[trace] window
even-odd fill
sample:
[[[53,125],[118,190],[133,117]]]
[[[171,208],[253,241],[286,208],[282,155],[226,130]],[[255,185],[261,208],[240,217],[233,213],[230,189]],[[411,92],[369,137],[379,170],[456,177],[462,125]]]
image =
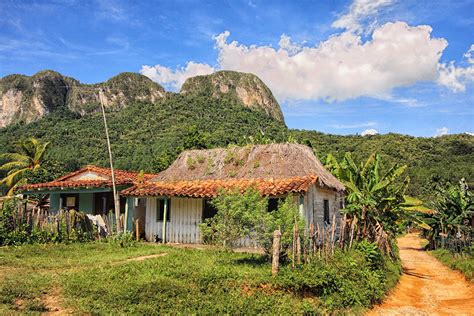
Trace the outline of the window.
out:
[[[329,224],[330,224],[330,220],[329,205],[329,200],[324,200],[324,223]]]
[[[217,210],[214,205],[212,205],[211,201],[207,199],[206,199],[204,200],[203,201],[203,214],[202,219],[205,220],[205,219],[214,217],[217,214]]]
[[[157,199],[156,212],[156,221],[163,221],[164,215],[165,199]],[[171,199],[167,199],[167,206],[166,221],[169,222],[171,217]]]
[[[60,194],[60,201],[61,205],[60,206],[61,208],[70,209],[79,210],[79,194]]]
[[[267,208],[268,212],[272,212],[277,210],[279,205],[282,200],[281,198],[269,198],[268,200],[268,204]]]
[[[74,208],[76,204],[76,197],[74,196],[70,196],[66,197],[66,207],[70,208]]]

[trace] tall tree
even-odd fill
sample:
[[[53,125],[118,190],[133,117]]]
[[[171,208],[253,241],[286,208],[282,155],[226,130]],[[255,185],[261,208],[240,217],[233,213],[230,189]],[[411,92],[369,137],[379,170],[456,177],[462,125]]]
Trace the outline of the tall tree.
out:
[[[0,181],[1,184],[5,184],[8,190],[7,195],[13,195],[15,189],[20,186],[28,183],[30,178],[43,169],[45,155],[49,142],[42,142],[34,138],[28,138],[28,139],[21,141],[16,152],[6,153],[0,155],[0,161],[4,161],[0,167],[0,171],[6,172],[6,176]]]

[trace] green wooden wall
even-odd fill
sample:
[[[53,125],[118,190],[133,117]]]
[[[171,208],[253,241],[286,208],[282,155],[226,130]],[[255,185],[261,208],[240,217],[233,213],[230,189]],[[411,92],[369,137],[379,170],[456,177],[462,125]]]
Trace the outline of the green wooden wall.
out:
[[[58,193],[51,193],[50,196],[50,207],[51,211],[58,211],[60,207],[60,194]]]
[[[79,211],[81,211],[85,213],[93,214],[94,212],[94,193],[80,193],[79,196]]]

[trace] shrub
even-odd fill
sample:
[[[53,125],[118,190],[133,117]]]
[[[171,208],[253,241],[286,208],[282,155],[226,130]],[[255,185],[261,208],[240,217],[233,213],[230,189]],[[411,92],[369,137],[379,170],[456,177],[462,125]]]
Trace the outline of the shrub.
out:
[[[194,170],[196,167],[194,159],[192,157],[188,157],[186,161],[187,168],[190,170]]]
[[[274,281],[276,286],[302,296],[313,295],[321,298],[321,304],[327,309],[333,310],[358,307],[368,307],[382,299],[386,291],[395,284],[401,273],[401,269],[399,263],[384,255],[376,248],[375,249],[378,253],[375,257],[383,259],[375,266],[369,258],[373,258],[372,248],[368,244],[345,251],[337,250],[332,258],[326,259],[316,257],[312,258],[311,262],[293,269],[288,266],[282,268]],[[370,249],[368,257],[366,249]]]
[[[304,222],[300,215],[293,196],[289,196],[279,204],[278,209],[272,212],[267,212],[268,199],[261,196],[259,192],[254,189],[250,189],[243,193],[237,189],[233,191],[222,192],[212,202],[218,211],[215,217],[206,220],[200,227],[204,242],[212,244],[221,245],[228,248],[235,246],[240,238],[248,237],[256,241],[265,251],[267,255],[271,254],[273,239],[273,232],[278,229],[281,231],[281,256],[283,261],[286,257],[288,249],[292,246],[293,238],[293,228],[296,220],[299,227],[303,230]]]
[[[260,246],[264,248],[266,254],[270,255],[272,250],[273,240],[273,232],[279,229],[281,233],[281,246],[280,257],[284,260],[293,242],[293,228],[296,220],[298,222],[298,226],[301,232],[304,227],[304,221],[301,217],[296,203],[293,196],[290,195],[279,203],[277,210],[266,214],[268,216],[262,216],[260,220],[256,217],[256,221],[260,221],[261,225],[257,222],[255,225],[255,232],[254,237]]]
[[[204,240],[212,244],[221,245],[225,248],[231,248],[235,246],[240,238],[250,237],[254,229],[255,223],[259,219],[264,218],[268,216],[267,209],[267,199],[262,197],[258,191],[254,189],[249,189],[242,194],[239,189],[230,191],[223,191],[211,202],[217,209],[217,214],[213,217],[206,220],[200,227]],[[269,222],[266,220],[262,220],[263,223]]]
[[[104,241],[110,243],[110,244],[122,247],[122,248],[135,247],[137,243],[132,233],[130,232],[122,232],[124,233],[119,233],[113,234],[108,236]]]

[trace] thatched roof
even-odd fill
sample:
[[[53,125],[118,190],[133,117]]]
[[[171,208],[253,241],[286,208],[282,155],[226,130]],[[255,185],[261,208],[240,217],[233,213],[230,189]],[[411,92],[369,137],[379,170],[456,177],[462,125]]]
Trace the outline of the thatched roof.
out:
[[[314,154],[311,148],[298,144],[270,144],[268,145],[252,145],[241,147],[218,148],[207,150],[190,150],[182,152],[169,168],[158,174],[152,181],[157,182],[168,182],[204,180],[225,180],[248,179],[287,179],[291,178],[313,176],[317,178],[316,183],[320,186],[343,192],[344,186],[330,172],[326,170]]]

